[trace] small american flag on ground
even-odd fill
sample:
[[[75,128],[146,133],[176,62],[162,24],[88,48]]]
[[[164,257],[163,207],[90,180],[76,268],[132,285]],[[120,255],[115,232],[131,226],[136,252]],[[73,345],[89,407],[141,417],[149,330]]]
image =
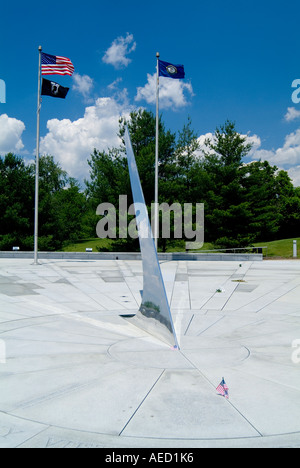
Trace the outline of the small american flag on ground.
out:
[[[71,60],[65,57],[51,55],[42,52],[41,56],[42,62],[42,75],[50,75],[54,74],[63,75],[67,75],[72,76],[74,70],[74,66],[71,61]]]
[[[223,396],[227,399],[229,398],[229,392],[228,394],[229,389],[226,383],[225,382],[224,377],[221,382],[217,388],[218,389],[216,389],[219,394]]]

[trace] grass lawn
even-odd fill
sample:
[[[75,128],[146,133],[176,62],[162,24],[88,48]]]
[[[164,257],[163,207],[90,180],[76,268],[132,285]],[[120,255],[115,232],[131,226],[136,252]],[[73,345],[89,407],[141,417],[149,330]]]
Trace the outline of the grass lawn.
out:
[[[64,252],[85,252],[87,248],[92,248],[94,252],[101,251],[107,251],[111,249],[113,251],[112,247],[113,245],[113,241],[109,239],[92,238],[79,240],[76,243],[67,245],[63,249]],[[185,242],[181,240],[177,240],[172,242],[168,242],[167,248],[166,252],[180,252],[185,251]],[[203,249],[204,250],[209,249],[213,249],[213,247],[210,243],[205,243]],[[160,248],[159,251],[163,251]]]
[[[286,239],[280,240],[264,243],[259,243],[253,244],[257,247],[262,247],[266,246],[267,248],[267,257],[293,258],[293,240],[297,240],[298,254],[298,258],[300,258],[300,238],[294,238],[296,239],[291,238],[293,239]],[[265,248],[264,250],[264,256],[265,254]]]
[[[78,240],[76,243],[67,245],[63,250],[65,252],[85,252],[87,247],[88,248],[92,248],[94,252],[98,252],[97,247],[101,249],[105,249],[105,250],[109,249],[112,243],[113,242],[109,239],[92,238],[88,239]]]
[[[253,244],[256,247],[267,247],[267,250],[263,249],[264,255],[268,258],[293,258],[293,239],[285,239],[269,242],[262,242]],[[75,243],[67,246],[63,249],[66,252],[85,252],[87,248],[92,248],[95,253],[99,250],[107,251],[111,249],[113,241],[109,239],[90,238],[88,239],[79,240]],[[185,251],[185,242],[180,240],[168,244],[167,252],[179,252]],[[212,250],[213,246],[206,242],[203,247],[199,252],[207,250]],[[300,258],[300,238],[297,238],[298,244],[298,258]]]

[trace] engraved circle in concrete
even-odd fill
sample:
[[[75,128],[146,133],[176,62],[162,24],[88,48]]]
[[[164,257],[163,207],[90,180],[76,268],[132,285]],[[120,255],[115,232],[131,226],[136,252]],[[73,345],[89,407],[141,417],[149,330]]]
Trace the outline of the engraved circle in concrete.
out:
[[[236,262],[171,262],[161,265],[181,348],[179,353],[158,342],[119,316],[133,313],[139,305],[141,284],[140,262],[80,262],[49,260],[36,267],[27,260],[2,260],[0,264],[0,350],[0,447],[94,446],[109,447],[246,447],[300,446],[300,378],[297,343],[300,337],[300,262],[268,262],[240,264]],[[229,388],[230,400],[219,397],[215,389],[224,375]],[[238,276],[249,287],[241,289],[235,280]],[[117,281],[106,281],[110,273]]]

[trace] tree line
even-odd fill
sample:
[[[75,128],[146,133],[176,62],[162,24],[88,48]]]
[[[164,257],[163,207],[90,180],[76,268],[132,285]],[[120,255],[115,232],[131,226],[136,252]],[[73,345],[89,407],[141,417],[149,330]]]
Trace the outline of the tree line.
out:
[[[228,248],[249,246],[255,242],[275,240],[283,238],[300,237],[300,187],[295,188],[287,172],[270,165],[266,160],[245,164],[244,160],[252,148],[246,138],[237,132],[235,122],[227,121],[215,130],[213,139],[205,141],[205,149],[201,149],[190,118],[177,135],[166,129],[161,117],[159,123],[159,203],[205,203],[205,240],[218,248]],[[85,181],[83,190],[77,180],[70,177],[55,161],[53,156],[45,155],[40,158],[39,201],[39,250],[60,250],[67,245],[82,239],[96,236],[96,225],[100,218],[96,214],[97,206],[102,203],[111,203],[118,208],[119,195],[127,195],[130,205],[132,198],[127,161],[123,139],[126,123],[129,128],[146,202],[149,207],[154,200],[155,128],[155,116],[150,111],[141,110],[132,112],[127,122],[120,118],[119,133],[122,144],[118,147],[103,151],[95,149],[88,159],[90,178]],[[0,158],[0,250],[11,250],[16,244],[23,250],[33,250],[35,170],[35,164],[28,164],[19,156],[9,153]],[[130,239],[114,240],[112,250],[138,250],[138,241]],[[161,239],[160,248],[165,249],[171,240]]]

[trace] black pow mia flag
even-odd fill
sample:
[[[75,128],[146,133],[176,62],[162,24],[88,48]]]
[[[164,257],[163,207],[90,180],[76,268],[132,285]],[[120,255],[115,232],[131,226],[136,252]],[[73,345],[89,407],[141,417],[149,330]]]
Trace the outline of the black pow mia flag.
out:
[[[64,87],[57,83],[43,78],[42,83],[42,90],[41,94],[43,95],[52,96],[52,97],[65,99],[69,90],[69,88]]]

